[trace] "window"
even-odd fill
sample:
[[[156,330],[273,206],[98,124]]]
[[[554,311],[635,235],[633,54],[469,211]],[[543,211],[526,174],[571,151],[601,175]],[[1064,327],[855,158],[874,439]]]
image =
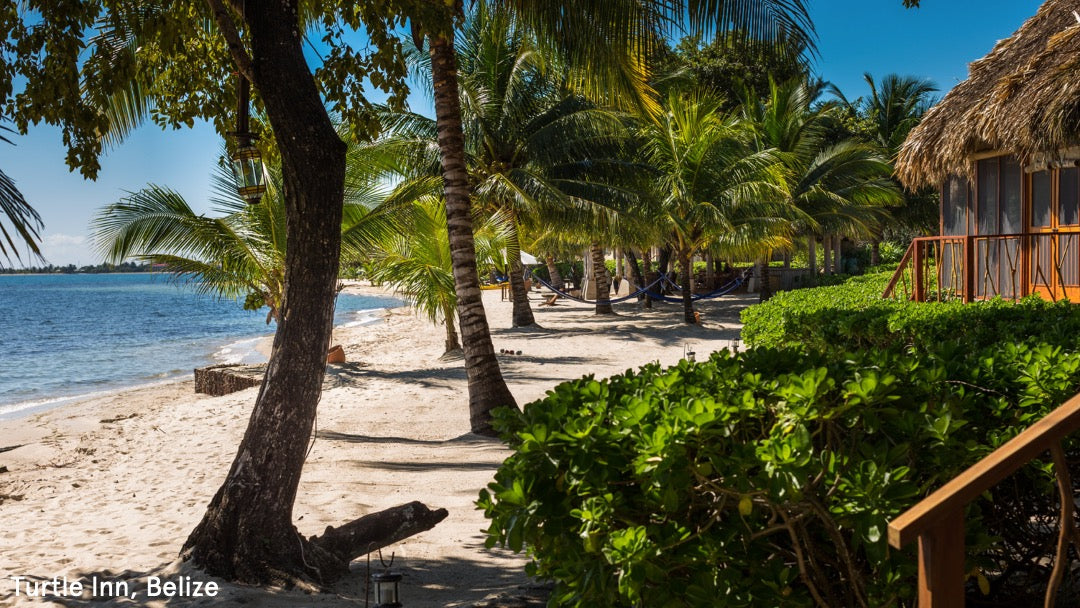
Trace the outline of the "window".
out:
[[[1032,190],[1032,221],[1031,223],[1033,227],[1047,227],[1051,225],[1051,176],[1049,171],[1044,170],[1031,174]]]
[[[1060,170],[1058,194],[1058,213],[1059,225],[1075,225],[1080,224],[1080,188],[1078,188],[1078,175],[1080,171],[1074,166]]]
[[[967,233],[968,184],[966,180],[953,175],[944,184],[942,195],[942,219],[944,235],[962,235]]]
[[[1000,195],[1000,221],[999,232],[1003,234],[1014,234],[1022,232],[1022,222],[1021,217],[1022,173],[1020,165],[1011,157],[1006,157],[1002,159],[1001,168]]]
[[[977,165],[977,208],[976,221],[977,233],[982,235],[997,234],[999,230],[998,214],[999,208],[998,202],[999,170],[1000,162],[998,158],[994,158],[979,161]]]

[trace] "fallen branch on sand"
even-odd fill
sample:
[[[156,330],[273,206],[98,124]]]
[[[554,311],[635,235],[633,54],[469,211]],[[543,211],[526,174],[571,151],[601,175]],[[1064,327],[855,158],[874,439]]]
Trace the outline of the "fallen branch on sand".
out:
[[[309,542],[319,545],[343,561],[347,562],[402,540],[416,534],[431,529],[448,516],[448,510],[440,509],[432,510],[420,502],[414,501],[409,503],[367,515],[337,528],[328,526],[322,535],[309,537]]]

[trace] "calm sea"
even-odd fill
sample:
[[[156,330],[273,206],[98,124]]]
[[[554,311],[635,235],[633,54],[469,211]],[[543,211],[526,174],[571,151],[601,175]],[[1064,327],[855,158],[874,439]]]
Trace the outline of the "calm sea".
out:
[[[21,416],[80,397],[123,387],[162,381],[190,374],[193,368],[218,363],[252,363],[266,360],[254,350],[255,344],[274,330],[265,324],[266,311],[246,311],[236,302],[200,295],[171,282],[164,275],[143,274],[0,275],[0,419]],[[336,325],[374,322],[379,309],[402,305],[398,299],[340,294],[337,303]]]

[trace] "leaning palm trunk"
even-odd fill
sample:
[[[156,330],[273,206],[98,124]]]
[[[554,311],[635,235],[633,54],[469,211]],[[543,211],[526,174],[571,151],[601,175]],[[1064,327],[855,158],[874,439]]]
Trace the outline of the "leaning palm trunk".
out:
[[[689,324],[696,324],[697,321],[693,307],[692,291],[691,260],[691,251],[688,249],[681,249],[678,253],[680,269],[680,275],[681,291],[684,317],[684,321]]]
[[[288,246],[285,259],[285,293],[271,355],[259,393],[229,473],[181,550],[181,556],[214,576],[256,584],[310,581],[325,585],[348,573],[351,560],[430,527],[446,516],[446,510],[431,511],[418,503],[370,515],[336,528],[328,526],[322,536],[303,538],[292,522],[293,507],[310,443],[320,397],[332,327],[335,288],[338,275],[344,191],[346,148],[331,125],[297,39],[297,3],[286,1],[253,5],[243,17],[250,36],[253,81],[260,90],[282,159]],[[217,23],[232,23],[230,14],[218,14]]]
[[[506,385],[496,358],[482,301],[475,255],[470,206],[470,190],[465,160],[465,148],[457,80],[457,65],[453,42],[453,30],[449,29],[441,36],[429,36],[437,127],[442,166],[450,247],[469,394],[470,424],[473,432],[489,435],[495,433],[491,427],[491,410],[501,406],[516,406],[516,402]]]
[[[632,249],[626,248],[625,253],[629,274],[635,284],[631,290],[640,289],[646,285],[644,277],[638,265],[638,261]],[[642,294],[637,297],[639,301],[649,296]]]
[[[513,310],[512,315],[512,327],[521,327],[535,325],[535,319],[528,298],[528,293],[525,287],[523,276],[523,268],[519,253],[509,260],[510,285],[511,289]]]
[[[564,286],[564,281],[558,268],[555,259],[553,255],[547,255],[545,258],[545,263],[548,270],[550,283],[555,289],[562,289]]]
[[[597,243],[590,244],[590,252],[593,268],[593,274],[592,278],[596,283],[596,299],[595,314],[599,315],[606,314],[615,314],[610,301],[610,278],[608,274],[605,262],[604,249]]]

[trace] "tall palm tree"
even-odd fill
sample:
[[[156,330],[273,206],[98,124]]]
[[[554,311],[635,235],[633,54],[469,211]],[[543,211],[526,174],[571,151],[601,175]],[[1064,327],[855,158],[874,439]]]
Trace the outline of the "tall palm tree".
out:
[[[782,37],[810,40],[812,29],[803,0],[688,0],[684,1],[596,0],[490,0],[491,5],[511,12],[535,37],[541,47],[561,56],[574,80],[584,92],[616,99],[625,93],[654,112],[658,107],[648,94],[646,64],[649,55],[663,44],[662,39],[684,19],[691,29],[722,30],[730,25],[760,40],[776,40]],[[458,83],[454,24],[464,13],[464,0],[451,0],[435,8],[426,19],[411,21],[415,40],[426,37],[431,58],[436,117],[454,271],[470,395],[470,415],[474,431],[490,432],[490,411],[496,407],[515,404],[498,367],[480,295],[474,248],[471,241],[470,191]]]
[[[868,234],[878,226],[885,216],[884,207],[900,202],[900,191],[891,178],[892,166],[876,147],[850,139],[831,144],[826,139],[829,117],[824,106],[813,105],[823,88],[822,83],[808,82],[801,78],[782,83],[771,82],[767,99],[747,98],[743,105],[743,113],[755,127],[755,138],[759,149],[772,149],[780,154],[784,165],[784,200],[794,214],[795,232],[807,234],[810,242],[822,227],[851,234]],[[762,267],[762,299],[770,296],[767,268],[767,252]]]
[[[756,150],[751,145],[751,126],[738,115],[722,113],[722,101],[710,95],[682,93],[676,90],[668,94],[663,114],[658,121],[645,123],[639,135],[644,160],[657,174],[654,189],[657,204],[649,213],[656,223],[664,227],[680,264],[684,322],[696,323],[692,301],[690,262],[693,255],[714,241],[723,240],[730,247],[746,247],[768,236],[771,226],[778,225],[774,218],[785,209],[778,205],[780,194],[779,160],[771,149]]]
[[[845,106],[852,107],[861,115],[869,119],[872,126],[871,134],[875,140],[888,154],[890,160],[895,160],[901,146],[909,133],[918,123],[934,101],[932,96],[938,89],[932,80],[894,74],[888,74],[876,83],[871,73],[864,73],[864,79],[870,89],[870,97],[859,99],[854,103],[848,101],[835,86],[830,89]]]
[[[210,202],[217,215],[210,217],[196,213],[182,196],[165,187],[151,185],[101,209],[92,221],[95,243],[108,262],[118,263],[130,257],[161,266],[179,280],[186,280],[193,289],[231,299],[244,298],[244,308],[255,310],[268,306],[266,322],[279,321],[285,286],[286,218],[280,173],[273,170],[266,195],[254,206],[238,195],[230,171],[223,161],[212,176],[213,194]],[[398,207],[377,208],[380,193],[375,187],[356,187],[356,170],[351,168],[342,224],[342,238],[344,251],[367,250],[387,235],[399,232],[404,215]]]
[[[886,75],[877,83],[869,73],[865,73],[864,78],[870,89],[870,95],[853,101],[848,100],[838,88],[830,86],[830,91],[850,115],[862,118],[869,128],[866,134],[881,149],[881,153],[891,162],[895,162],[900,147],[910,132],[934,102],[933,94],[938,90],[931,80],[893,74]],[[907,228],[920,232],[932,229],[937,217],[937,192],[931,189],[919,191],[903,191],[902,205],[893,209],[891,213],[894,219]],[[871,264],[878,264],[882,230],[876,230],[872,237]]]
[[[506,243],[515,327],[535,324],[524,283],[520,253],[522,232],[569,231],[592,224],[611,209],[606,206],[611,193],[584,173],[583,167],[596,165],[590,158],[605,154],[602,145],[615,143],[620,122],[613,113],[597,109],[579,97],[566,94],[565,75],[541,55],[533,41],[504,14],[491,14],[483,4],[470,14],[457,40],[463,126],[466,149],[466,162],[472,185],[474,207],[485,217],[498,212],[510,220]],[[385,116],[388,134],[380,143],[407,160],[404,172],[426,181],[438,166],[436,121],[413,114]],[[420,73],[429,74],[431,60],[421,57],[413,62]]]
[[[442,323],[446,330],[444,357],[461,350],[455,323],[456,294],[454,286],[444,205],[438,196],[426,196],[415,201],[412,212],[406,221],[407,229],[400,233],[387,233],[372,247],[351,251],[352,255],[365,262],[371,279],[391,286],[417,309],[434,323]],[[480,261],[490,263],[493,254],[504,247],[510,224],[505,216],[498,214],[477,221],[476,239]]]

